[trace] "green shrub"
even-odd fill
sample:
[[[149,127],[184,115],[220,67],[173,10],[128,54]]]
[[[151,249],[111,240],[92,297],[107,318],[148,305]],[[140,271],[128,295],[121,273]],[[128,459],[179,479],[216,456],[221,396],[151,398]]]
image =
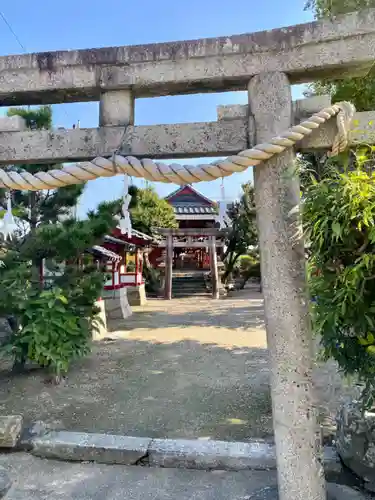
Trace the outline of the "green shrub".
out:
[[[100,296],[105,276],[101,271],[92,266],[85,269],[79,269],[75,266],[67,266],[63,276],[57,278],[48,290],[41,290],[40,283],[33,283],[32,279],[33,275],[30,263],[17,260],[17,254],[7,253],[4,265],[0,270],[0,314],[8,318],[13,333],[6,341],[2,350],[14,357],[14,370],[21,371],[27,359],[49,369],[58,378],[66,371],[73,360],[88,353],[93,331],[97,330],[100,322],[96,300]]]
[[[245,274],[249,272],[260,277],[260,273],[257,272],[257,271],[259,267],[259,259],[257,256],[253,255],[242,255],[239,260],[239,269],[241,274]]]
[[[72,361],[88,353],[90,344],[91,332],[85,323],[85,319],[78,317],[70,306],[68,300],[57,287],[50,290],[43,291],[39,294],[33,294],[21,305],[20,326],[19,331],[13,335],[8,346],[8,351],[12,353],[16,361],[21,362],[25,356],[31,361],[42,367],[48,367],[55,376],[59,377],[66,373]]]
[[[101,296],[105,280],[108,278],[105,272],[97,269],[95,265],[86,267],[81,269],[74,265],[67,266],[63,275],[55,279],[55,286],[62,289],[63,293],[68,299],[71,310],[78,316],[85,319],[90,323],[94,322],[99,312],[99,309],[96,304],[97,299]]]
[[[313,299],[312,312],[314,331],[321,336],[321,342],[325,359],[334,358],[345,375],[354,375],[364,384],[363,401],[366,407],[372,405],[375,392],[375,173],[359,166],[355,171],[343,172],[339,169],[321,182],[313,182],[305,191],[303,205],[303,224],[309,257],[308,266],[310,290]]]
[[[259,256],[255,253],[253,254],[249,254],[241,255],[237,263],[236,269],[237,273],[236,273],[239,278],[241,278],[241,288],[244,288],[249,279],[254,279],[261,280],[260,265]]]

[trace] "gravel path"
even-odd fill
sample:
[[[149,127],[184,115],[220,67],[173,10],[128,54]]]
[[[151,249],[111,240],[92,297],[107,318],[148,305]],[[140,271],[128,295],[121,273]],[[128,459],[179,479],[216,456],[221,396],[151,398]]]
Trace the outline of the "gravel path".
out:
[[[233,297],[217,301],[188,299],[171,301],[151,300],[146,307],[137,309],[134,315],[123,322],[116,331],[110,333],[111,341],[103,340],[95,343],[91,356],[73,367],[66,381],[58,387],[44,384],[44,374],[37,370],[21,376],[11,376],[6,365],[0,374],[0,413],[24,414],[26,421],[44,420],[58,427],[74,430],[109,432],[152,437],[176,437],[246,441],[251,438],[272,438],[272,420],[269,387],[269,369],[263,318],[263,305],[261,296],[255,292],[246,290]],[[334,414],[341,398],[350,391],[344,390],[334,364],[319,366],[315,376],[319,399],[318,403],[321,421],[325,423],[325,433],[330,435]]]

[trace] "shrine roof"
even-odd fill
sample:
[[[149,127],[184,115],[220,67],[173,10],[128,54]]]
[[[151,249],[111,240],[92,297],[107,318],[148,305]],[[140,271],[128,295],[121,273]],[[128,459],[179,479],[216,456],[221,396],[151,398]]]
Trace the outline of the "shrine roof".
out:
[[[130,238],[127,234],[122,234],[119,226],[112,231],[111,235],[107,235],[104,240],[110,243],[118,244],[126,246],[126,245],[134,247],[142,247],[151,245],[156,242],[155,238],[140,231],[132,229]]]
[[[201,206],[193,204],[179,204],[175,206],[173,206],[175,214],[178,215],[198,215],[204,215],[208,214],[217,215],[217,211],[216,207],[212,206]]]
[[[184,185],[173,192],[164,199],[173,207],[173,208],[176,215],[217,215],[217,207],[216,203],[206,197],[193,188],[191,185]]]
[[[121,256],[102,246],[98,245],[94,245],[93,247],[87,250],[90,253],[98,254],[103,257],[104,257],[113,262],[118,262],[121,260]]]
[[[210,206],[216,206],[215,202],[214,202],[203,195],[196,190],[190,185],[184,185],[179,188],[167,196],[165,200],[173,206],[187,205]]]

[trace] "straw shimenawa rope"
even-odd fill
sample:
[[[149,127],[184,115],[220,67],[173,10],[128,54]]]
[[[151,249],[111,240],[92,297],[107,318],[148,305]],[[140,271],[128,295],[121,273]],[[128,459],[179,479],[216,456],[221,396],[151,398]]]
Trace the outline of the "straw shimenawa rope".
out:
[[[255,166],[292,146],[333,117],[337,115],[337,125],[338,131],[333,144],[331,155],[336,155],[348,147],[350,126],[355,110],[354,106],[347,102],[342,102],[323,109],[298,125],[294,126],[277,137],[273,138],[268,142],[243,151],[222,161],[194,166],[156,162],[149,159],[140,159],[130,156],[124,157],[115,153],[111,159],[99,157],[89,162],[83,162],[46,172],[39,172],[34,175],[24,170],[20,172],[0,170],[0,186],[16,190],[27,190],[34,191],[44,189],[51,189],[80,183],[100,177],[109,177],[120,174],[127,174],[133,177],[143,178],[152,181],[177,184],[181,185],[213,180],[225,177],[237,172],[242,172],[251,166]]]

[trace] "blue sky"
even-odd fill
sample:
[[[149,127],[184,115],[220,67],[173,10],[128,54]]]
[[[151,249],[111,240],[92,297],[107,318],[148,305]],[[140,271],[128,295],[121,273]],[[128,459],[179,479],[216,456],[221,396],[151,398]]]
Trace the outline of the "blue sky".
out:
[[[256,0],[137,0],[65,0],[61,2],[47,2],[43,0],[16,0],[2,3],[0,8],[28,52],[61,50],[147,43],[229,35],[257,31],[306,22],[312,19],[311,13],[304,11],[305,0]],[[175,123],[216,120],[216,105],[246,103],[246,94],[241,92],[227,93],[140,99],[136,101],[135,120],[136,125],[167,123]],[[98,102],[54,106],[54,125],[69,128],[80,119],[81,127],[96,127],[98,123]],[[114,199],[120,195],[122,182],[119,178],[95,180],[89,183],[79,205],[81,215],[100,201]],[[0,32],[1,38],[0,55],[16,54],[23,51],[5,24],[0,18]],[[224,179],[226,197],[232,199],[238,196],[242,183],[253,177],[250,171]],[[220,181],[196,184],[196,188],[209,197],[215,199],[220,198]],[[165,195],[174,189],[174,185],[154,184],[160,195]],[[295,98],[301,97],[302,87],[295,87],[292,92]],[[213,159],[203,159],[207,163]]]

